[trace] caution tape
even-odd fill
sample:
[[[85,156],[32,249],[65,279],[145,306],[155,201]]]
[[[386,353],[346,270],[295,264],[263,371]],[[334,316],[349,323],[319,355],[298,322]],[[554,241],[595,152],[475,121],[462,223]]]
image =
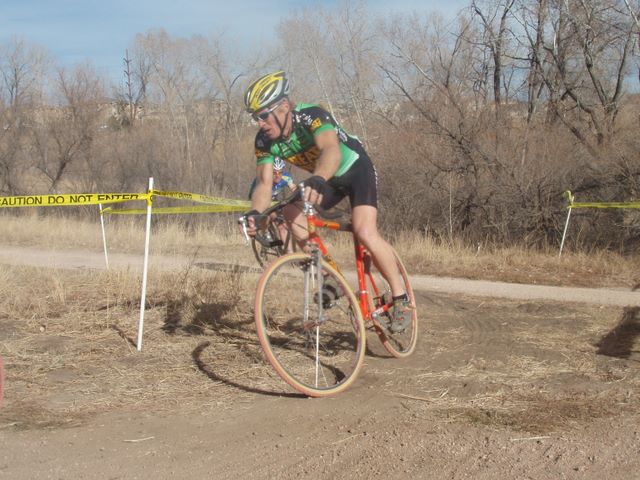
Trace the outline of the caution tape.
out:
[[[153,190],[149,193],[101,193],[45,195],[0,197],[0,208],[52,206],[76,206],[87,205],[110,204],[133,201],[146,201],[148,205],[152,205],[152,198],[156,196],[207,204],[209,207],[170,207],[154,208],[152,213],[211,213],[244,211],[252,206],[249,201],[224,198],[186,192],[175,192]],[[124,209],[117,211],[108,207],[102,213],[119,214],[135,214],[146,213],[146,210],[138,209]]]
[[[200,194],[184,192],[156,191],[157,190],[152,190],[153,195],[163,197],[196,202],[201,203],[219,205],[228,205],[241,206],[249,209],[251,205],[250,201],[230,199],[219,197],[214,197]]]
[[[632,208],[640,208],[640,202],[636,201],[632,202],[574,202],[574,195],[569,191],[564,192],[564,197],[568,200],[569,204],[568,203],[567,208],[571,209],[582,208],[597,208],[601,209],[612,208],[621,208],[625,209]]]
[[[147,193],[108,193],[104,194],[72,194],[56,195],[56,194],[32,196],[20,196],[0,197],[0,208],[21,207],[48,206],[70,206],[107,204],[139,200],[149,200],[151,196]]]
[[[231,205],[213,205],[209,206],[198,206],[176,207],[152,207],[151,212],[153,214],[176,214],[199,213],[212,213],[235,212],[244,212],[247,207],[243,207]],[[122,215],[131,214],[147,214],[147,209],[116,209],[109,207],[102,210],[102,214]]]

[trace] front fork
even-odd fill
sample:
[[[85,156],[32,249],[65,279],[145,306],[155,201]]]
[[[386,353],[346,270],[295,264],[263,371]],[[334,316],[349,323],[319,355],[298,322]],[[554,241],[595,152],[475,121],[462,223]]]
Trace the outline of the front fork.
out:
[[[318,326],[324,322],[324,315],[322,297],[322,292],[324,277],[322,273],[322,254],[320,250],[316,245],[312,243],[310,254],[311,258],[309,267],[306,271],[304,277],[304,307],[303,324],[308,328],[311,326]],[[310,318],[310,312],[311,302],[317,303],[317,318]]]

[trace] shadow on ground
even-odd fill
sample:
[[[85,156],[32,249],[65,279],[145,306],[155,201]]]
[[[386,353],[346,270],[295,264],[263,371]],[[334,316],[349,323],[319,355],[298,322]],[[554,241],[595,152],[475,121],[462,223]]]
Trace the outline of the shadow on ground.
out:
[[[598,349],[596,354],[626,359],[629,359],[632,354],[638,351],[633,349],[636,340],[640,335],[640,307],[626,307],[621,319],[615,327],[598,341],[595,345]]]

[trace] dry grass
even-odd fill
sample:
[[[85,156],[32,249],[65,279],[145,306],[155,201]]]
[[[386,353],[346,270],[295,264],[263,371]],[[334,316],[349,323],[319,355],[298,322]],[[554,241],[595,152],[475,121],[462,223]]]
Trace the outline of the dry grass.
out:
[[[622,287],[635,288],[640,281],[638,273],[640,265],[640,257],[624,257],[615,253],[605,251],[586,253],[566,251],[558,258],[558,250],[551,250],[544,252],[515,247],[503,248],[492,246],[479,246],[472,248],[459,243],[449,244],[416,234],[408,233],[399,235],[394,244],[405,262],[413,272],[454,277],[492,280],[519,283],[596,287]]]
[[[415,233],[402,233],[393,242],[410,273],[416,273],[511,282],[571,286],[636,288],[640,281],[640,258],[623,256],[612,252],[600,251],[587,253],[566,251],[559,259],[557,249],[544,252],[515,247],[477,246],[472,248],[459,242],[451,244]],[[154,218],[152,238],[152,254],[206,257],[225,257],[216,259],[244,260],[244,264],[253,264],[253,257],[235,225],[235,213],[212,220],[211,217],[193,215],[188,227],[176,217],[162,216]],[[9,245],[39,246],[54,249],[85,249],[98,252],[103,250],[101,227],[98,214],[94,222],[58,216],[39,216],[33,213],[17,217],[4,213],[0,219],[5,233],[2,242]],[[142,252],[144,248],[144,219],[139,216],[105,216],[108,248],[110,252]],[[353,261],[351,240],[348,235],[326,231],[323,235],[333,255],[341,265],[351,265]]]
[[[196,402],[201,407],[225,405],[232,398],[236,402],[264,389],[279,392],[283,387],[262,360],[253,329],[252,298],[254,279],[249,275],[237,272],[221,272],[193,269],[173,273],[151,272],[148,292],[142,353],[135,350],[139,317],[140,283],[139,275],[124,271],[93,272],[64,271],[19,267],[1,267],[0,274],[5,290],[0,305],[0,352],[7,362],[7,383],[5,403],[0,411],[0,427],[10,425],[20,428],[74,425],[86,416],[120,407],[172,410],[179,401],[182,409]]]
[[[253,326],[253,293],[257,276],[245,269],[208,270],[192,265],[178,272],[150,271],[142,353],[135,350],[140,304],[140,275],[129,270],[89,271],[0,266],[0,352],[7,364],[6,398],[0,413],[0,428],[54,428],[82,423],[86,417],[118,408],[155,410],[220,408],[261,395],[276,395],[290,391],[263,360]],[[399,395],[415,413],[436,414],[451,421],[466,421],[539,433],[551,432],[582,422],[639,406],[634,393],[640,390],[637,350],[633,343],[640,333],[633,333],[627,359],[599,351],[597,345],[617,332],[638,327],[637,310],[604,309],[532,302],[481,301],[429,294],[418,301],[425,314],[419,348],[409,366],[368,358],[367,372],[394,395]],[[529,270],[537,282],[564,283],[559,271],[597,283],[614,284],[633,277],[633,261],[606,254],[592,256],[568,255],[559,262],[554,255],[513,250],[472,252],[460,246],[443,246],[423,238],[408,235],[399,238],[395,244],[411,271],[507,280]],[[4,217],[7,243],[102,249],[99,226],[65,219]],[[157,225],[153,246],[163,252],[213,251],[228,242],[244,252],[246,260],[252,256],[233,229],[194,227],[187,232],[174,224]],[[142,249],[142,229],[131,219],[118,220],[109,226],[110,236],[119,244],[135,243]],[[352,252],[347,236],[329,236],[339,260],[347,260]]]
[[[103,242],[100,218],[96,210],[95,221],[85,220],[59,215],[42,216],[33,211],[17,216],[2,212],[0,217],[5,233],[1,242],[10,245],[36,246],[54,249],[84,249],[94,251],[103,251]],[[154,253],[189,256],[197,250],[208,255],[221,245],[243,245],[244,241],[235,227],[236,214],[219,215],[215,218],[195,215],[187,220],[193,220],[187,226],[183,220],[175,216],[157,216],[152,219],[152,246]],[[130,253],[143,251],[145,238],[145,216],[112,216],[104,215],[106,240],[109,251]]]
[[[140,282],[139,274],[121,270],[97,272],[2,266],[0,270],[2,293],[0,300],[0,352],[7,362],[7,386],[5,403],[0,412],[0,428],[56,428],[76,425],[97,414],[123,408],[168,412],[172,410],[193,411],[252,401],[255,395],[280,395],[289,390],[264,361],[254,331],[252,309],[256,275],[239,268],[231,271],[204,270],[193,266],[172,273],[151,271],[147,299],[143,350],[137,353],[135,346],[139,316]],[[637,396],[630,394],[640,389],[640,377],[633,347],[628,360],[595,354],[598,342],[616,328],[618,309],[565,307],[555,304],[484,301],[430,295],[419,299],[425,315],[419,348],[410,364],[377,359],[383,348],[370,336],[373,354],[367,357],[366,377],[383,385],[382,389],[400,398],[415,415],[436,415],[445,420],[471,422],[541,434],[558,431],[597,417],[607,417],[638,406]]]

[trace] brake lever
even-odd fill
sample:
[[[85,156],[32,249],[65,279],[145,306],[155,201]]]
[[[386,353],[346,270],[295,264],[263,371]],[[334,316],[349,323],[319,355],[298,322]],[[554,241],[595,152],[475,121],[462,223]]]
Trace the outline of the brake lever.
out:
[[[245,216],[241,216],[238,220],[239,225],[240,224],[242,232],[245,238],[245,242],[247,246],[250,242],[250,238],[248,234],[248,221],[246,217]]]

